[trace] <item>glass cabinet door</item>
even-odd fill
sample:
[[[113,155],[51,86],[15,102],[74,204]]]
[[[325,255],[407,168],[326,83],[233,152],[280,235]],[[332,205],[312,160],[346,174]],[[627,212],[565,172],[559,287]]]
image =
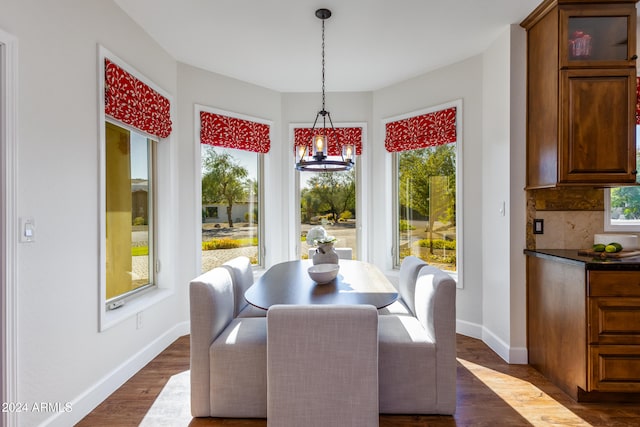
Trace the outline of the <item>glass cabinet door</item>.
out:
[[[560,58],[562,67],[615,66],[631,66],[635,58],[635,34],[629,34],[636,29],[636,13],[634,5],[626,6],[615,5],[615,7],[582,9],[567,7],[560,10]]]

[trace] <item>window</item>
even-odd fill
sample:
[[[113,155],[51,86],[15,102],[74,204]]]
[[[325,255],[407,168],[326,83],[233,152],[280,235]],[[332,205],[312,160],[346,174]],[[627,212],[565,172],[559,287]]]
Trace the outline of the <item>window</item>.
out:
[[[404,258],[410,255],[416,256],[431,264],[450,272],[458,272],[459,252],[458,237],[460,233],[458,215],[460,195],[458,187],[459,177],[459,160],[460,146],[458,139],[457,126],[461,103],[457,102],[450,105],[440,106],[387,121],[385,146],[393,155],[394,197],[394,263],[397,268]]]
[[[328,235],[336,238],[334,245],[342,258],[348,258],[350,253],[352,259],[362,258],[363,244],[359,229],[358,206],[363,205],[360,177],[361,169],[360,163],[366,156],[363,146],[366,140],[367,123],[337,123],[333,131],[328,133],[327,151],[329,158],[341,156],[341,144],[349,144],[355,147],[355,164],[350,171],[330,172],[296,172],[296,201],[299,211],[295,213],[298,222],[296,249],[298,259],[307,259],[313,256],[316,247],[311,242],[307,243],[306,236],[310,229],[316,227],[323,227]],[[290,124],[290,138],[293,142],[293,151],[302,146],[307,146],[307,154],[312,152],[311,143],[314,134],[322,130],[318,127],[314,128],[309,124]]]
[[[312,227],[321,226],[326,230],[327,234],[336,238],[334,246],[338,248],[350,248],[352,252],[352,259],[358,259],[357,248],[356,216],[357,212],[356,205],[356,172],[358,163],[350,171],[334,172],[300,172],[300,186],[299,190],[300,210],[300,231],[301,239],[299,258],[307,259],[315,248],[306,242],[306,234]]]
[[[215,147],[201,143],[201,160],[202,164],[201,177],[202,223],[202,272],[208,271],[240,255],[247,256],[254,265],[261,264],[260,249],[260,209],[259,186],[260,154],[253,152],[229,148]]]
[[[405,256],[414,255],[445,270],[457,271],[456,254],[457,245],[456,218],[456,148],[454,143],[439,146],[396,153],[397,189],[398,193],[396,234],[397,238],[397,266]]]
[[[173,280],[164,280],[171,271],[171,266],[161,271],[159,258],[174,246],[169,228],[173,226],[166,217],[159,215],[175,205],[165,183],[170,179],[172,167],[169,158],[172,126],[171,115],[171,100],[169,95],[103,47],[99,45],[98,52],[99,83],[98,88],[100,143],[100,264],[99,330],[103,331],[168,297],[173,293]],[[158,173],[158,165],[163,165],[162,173]]]
[[[106,205],[106,302],[108,308],[118,308],[122,299],[136,292],[154,285],[154,236],[154,185],[155,141],[138,132],[106,121],[105,137]]]
[[[263,196],[262,183],[264,156],[270,149],[270,122],[196,105],[196,112],[200,119],[200,139],[199,143],[200,161],[200,171],[201,223],[201,271],[206,272],[238,256],[247,256],[253,265],[263,265]]]
[[[215,219],[219,218],[218,213],[218,207],[214,206],[205,206],[203,209],[203,221],[206,222],[206,220],[211,219]]]
[[[604,193],[605,203],[605,222],[604,227],[605,231],[632,231],[636,232],[640,231],[640,187],[632,186],[624,186],[605,189]],[[638,154],[640,151],[640,126],[636,126],[636,169],[640,168],[640,157]],[[639,183],[640,176],[635,180]]]

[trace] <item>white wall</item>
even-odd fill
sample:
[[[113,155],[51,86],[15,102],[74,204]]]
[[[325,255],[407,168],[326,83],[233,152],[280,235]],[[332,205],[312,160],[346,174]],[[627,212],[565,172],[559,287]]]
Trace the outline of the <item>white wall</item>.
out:
[[[510,338],[508,342],[510,350],[507,360],[511,363],[519,363],[523,364],[528,362],[526,328],[526,258],[523,253],[526,246],[526,194],[524,190],[526,178],[526,32],[519,25],[513,24],[510,29],[510,121],[510,156],[509,160],[510,202],[508,214],[510,225],[510,254],[509,258],[510,272],[510,316],[508,320],[510,325]]]
[[[375,92],[373,100],[373,145],[374,151],[373,168],[376,172],[372,177],[371,187],[377,192],[385,189],[384,194],[391,194],[391,156],[384,150],[384,129],[381,124],[382,119],[422,109],[462,98],[463,126],[463,178],[462,187],[464,202],[462,217],[464,238],[463,255],[463,289],[458,289],[457,302],[458,331],[476,337],[481,336],[483,287],[482,240],[482,210],[483,202],[482,175],[484,171],[482,162],[483,152],[482,108],[483,60],[481,55],[466,60]],[[379,230],[383,238],[374,243],[372,260],[379,265],[385,265],[389,270],[392,266],[391,252],[392,238],[389,225],[392,221],[391,202],[386,198],[374,198],[372,229]]]
[[[512,363],[526,363],[525,288],[525,265],[523,252],[525,235],[525,194],[524,190],[525,158],[525,128],[526,42],[524,29],[515,25],[504,30],[483,55],[483,180],[482,233],[483,275],[483,302],[482,339],[503,358]]]
[[[483,146],[482,161],[483,165],[482,186],[483,194],[482,217],[483,291],[483,335],[493,342],[493,347],[500,346],[506,347],[509,340],[509,283],[510,265],[504,261],[509,259],[510,239],[509,219],[506,210],[510,204],[509,159],[510,155],[509,141],[509,30],[502,33],[483,55]]]
[[[457,332],[482,339],[506,360],[515,363],[526,363],[525,285],[524,242],[525,235],[524,150],[525,138],[525,34],[519,26],[515,25],[503,32],[483,54],[375,92],[373,108],[374,170],[385,172],[372,175],[372,188],[384,188],[386,194],[390,194],[390,157],[383,147],[384,130],[380,123],[382,119],[458,99],[463,100],[463,228],[464,240],[462,288],[457,291]],[[372,229],[386,230],[385,241],[374,242],[374,263],[391,267],[390,249],[392,236],[386,224],[391,223],[390,203],[374,199]]]
[[[265,188],[268,195],[265,199],[265,207],[266,241],[283,242],[282,236],[286,231],[286,223],[282,213],[286,195],[280,174],[284,167],[282,163],[284,158],[281,125],[281,95],[277,92],[190,66],[182,63],[178,63],[178,89],[179,97],[178,120],[181,125],[180,129],[178,162],[180,166],[179,222],[181,231],[178,244],[181,249],[179,283],[186,283],[200,272],[198,259],[200,255],[197,244],[201,237],[201,217],[198,198],[199,172],[199,138],[196,125],[199,120],[194,114],[196,104],[262,119],[273,121],[271,148],[269,153],[265,154],[265,169],[277,173],[266,173],[265,178]],[[281,245],[274,245],[266,251],[267,265],[285,259],[286,249]]]
[[[58,425],[71,425],[87,406],[117,385],[127,373],[122,368],[126,361],[130,370],[150,357],[179,334],[177,326],[186,319],[181,294],[177,293],[143,313],[143,329],[136,329],[135,318],[130,318],[102,333],[98,333],[99,267],[98,197],[99,177],[97,46],[100,42],[173,96],[176,94],[176,63],[112,2],[99,0],[46,2],[30,0],[0,0],[0,27],[18,39],[18,110],[17,215],[34,217],[36,225],[36,242],[18,244],[17,288],[18,296],[18,381],[17,399],[23,402],[70,402],[75,406],[72,413],[30,412],[19,414],[19,425],[35,426],[48,421]],[[172,196],[171,189],[165,188],[160,196],[166,201]],[[169,266],[163,276],[165,281],[174,281]],[[163,232],[170,239],[173,231],[165,228]],[[177,137],[163,143],[176,144]]]

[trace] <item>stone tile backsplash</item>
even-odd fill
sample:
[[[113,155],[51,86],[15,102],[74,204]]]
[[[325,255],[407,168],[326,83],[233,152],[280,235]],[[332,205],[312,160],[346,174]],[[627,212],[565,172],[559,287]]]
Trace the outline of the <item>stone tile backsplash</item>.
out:
[[[604,233],[604,211],[539,211],[535,213],[535,218],[540,218],[544,220],[544,234],[534,235],[535,239],[535,247],[539,249],[585,249],[590,248],[593,244],[593,237],[595,233]]]

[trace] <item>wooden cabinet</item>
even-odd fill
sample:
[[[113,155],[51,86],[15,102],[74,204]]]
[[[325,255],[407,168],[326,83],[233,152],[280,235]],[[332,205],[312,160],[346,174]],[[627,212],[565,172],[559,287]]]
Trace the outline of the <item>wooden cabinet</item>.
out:
[[[573,398],[579,401],[616,400],[621,401],[640,401],[640,271],[623,271],[589,270],[583,263],[532,256],[527,256],[527,335],[529,364],[538,370]]]
[[[616,186],[636,183],[636,147],[635,124],[636,86],[636,0],[622,0],[614,2],[603,2],[564,0],[546,0],[520,24],[527,30],[527,189],[577,185]]]
[[[619,272],[589,271],[587,278],[588,290],[588,386],[587,391],[612,392],[640,392],[640,272]]]
[[[585,266],[553,261],[528,255],[527,260],[527,337],[528,363],[577,401],[580,390],[587,390],[587,343],[586,330],[587,320],[585,274]]]

